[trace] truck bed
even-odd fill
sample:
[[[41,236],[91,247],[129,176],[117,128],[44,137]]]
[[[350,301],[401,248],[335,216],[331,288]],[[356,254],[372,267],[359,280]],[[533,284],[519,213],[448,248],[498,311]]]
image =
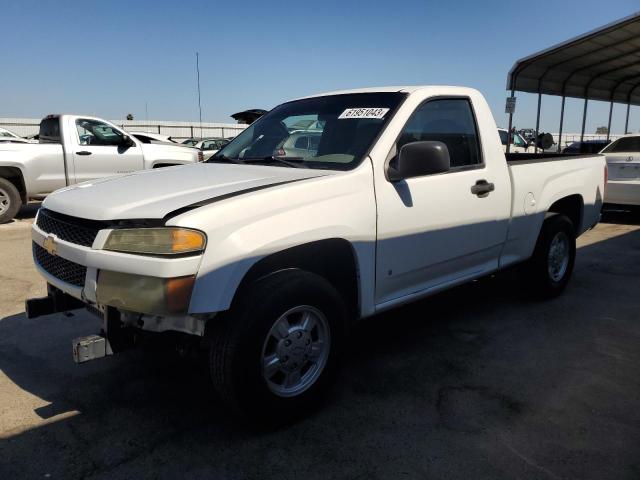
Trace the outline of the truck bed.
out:
[[[520,246],[527,244],[527,255],[532,250],[546,211],[559,199],[571,197],[580,204],[581,215],[571,219],[575,224],[578,235],[595,225],[599,217],[603,196],[605,163],[602,154],[564,154],[550,153],[528,154],[506,154],[513,191],[512,225],[510,229],[510,237],[519,239]],[[534,221],[531,221],[532,216],[537,217]]]

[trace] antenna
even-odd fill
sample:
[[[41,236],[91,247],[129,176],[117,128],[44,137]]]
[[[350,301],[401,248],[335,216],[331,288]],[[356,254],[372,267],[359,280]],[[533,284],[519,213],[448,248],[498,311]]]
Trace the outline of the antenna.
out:
[[[201,102],[200,83],[199,60],[199,54],[200,53],[196,52],[196,57],[197,79],[198,101],[199,113],[200,133],[200,137],[201,141],[203,137],[202,130],[202,115]]]

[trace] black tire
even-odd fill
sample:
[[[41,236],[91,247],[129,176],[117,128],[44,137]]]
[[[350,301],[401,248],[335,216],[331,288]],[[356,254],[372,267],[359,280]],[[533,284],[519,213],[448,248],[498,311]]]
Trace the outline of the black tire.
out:
[[[576,233],[574,225],[566,215],[556,214],[545,219],[532,256],[524,265],[521,271],[526,289],[526,293],[538,299],[547,299],[556,297],[564,291],[571,277],[575,260],[576,250]],[[553,273],[554,267],[550,254],[552,243],[558,237],[562,243],[563,238],[567,238],[567,262],[565,268],[559,268]],[[557,262],[563,264],[565,262]]]
[[[334,379],[347,321],[347,314],[342,298],[329,282],[316,274],[299,270],[286,270],[268,276],[249,285],[240,293],[224,319],[212,320],[214,326],[208,334],[211,340],[210,355],[210,376],[215,390],[221,399],[243,417],[271,426],[288,423],[309,413],[321,400]],[[269,335],[276,321],[285,313],[299,306],[311,306],[323,314],[328,324],[330,335],[330,346],[328,356],[315,381],[305,390],[294,396],[286,397],[275,394],[263,375],[262,364],[266,338],[270,338],[281,348],[283,340],[277,340]]]
[[[3,202],[0,206],[0,224],[9,222],[13,219],[20,209],[22,205],[20,194],[18,190],[13,183],[6,179],[0,177],[0,202]]]

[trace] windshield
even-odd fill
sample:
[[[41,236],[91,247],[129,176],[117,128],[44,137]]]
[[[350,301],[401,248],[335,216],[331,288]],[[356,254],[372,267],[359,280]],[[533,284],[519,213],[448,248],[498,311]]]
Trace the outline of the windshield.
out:
[[[12,133],[7,130],[0,128],[0,137],[10,137],[15,138],[18,136]]]
[[[366,93],[335,95],[298,100],[280,105],[256,121],[210,159],[209,162],[232,161],[239,163],[262,163],[275,165],[337,170],[349,170],[358,165],[376,138],[406,95],[398,92],[385,93]]]

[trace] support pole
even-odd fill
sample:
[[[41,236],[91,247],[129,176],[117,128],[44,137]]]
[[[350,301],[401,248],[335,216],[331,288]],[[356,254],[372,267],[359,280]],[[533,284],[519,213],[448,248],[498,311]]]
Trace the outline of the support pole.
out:
[[[626,116],[624,134],[626,135],[628,132],[628,127],[630,108],[630,103],[627,104]]]
[[[586,118],[587,112],[588,100],[589,99],[585,98],[583,113],[582,126],[580,140],[581,144],[583,142],[586,124]]]
[[[560,153],[561,151],[562,140],[563,124],[564,116],[565,102],[566,98],[563,94],[562,99],[561,107],[560,120],[559,132],[558,143],[557,152]]]
[[[534,149],[534,153],[537,153],[538,147],[539,125],[540,121],[541,103],[541,93],[538,94],[537,112],[536,123],[535,138]]]
[[[199,117],[200,135],[200,139],[201,141],[203,137],[202,126],[202,119],[201,98],[200,83],[199,60],[199,54],[200,53],[196,52],[196,56],[197,78],[197,85],[198,97]]]
[[[512,130],[513,121],[512,123],[513,117],[513,113],[509,113],[508,132],[507,138],[506,153],[510,153],[510,148],[512,137],[511,128]],[[513,99],[515,92],[516,91],[512,89],[511,92],[511,96]]]
[[[612,119],[613,101],[611,101],[610,105],[608,121],[607,130],[607,135],[606,139],[608,143],[610,136],[611,125]]]

